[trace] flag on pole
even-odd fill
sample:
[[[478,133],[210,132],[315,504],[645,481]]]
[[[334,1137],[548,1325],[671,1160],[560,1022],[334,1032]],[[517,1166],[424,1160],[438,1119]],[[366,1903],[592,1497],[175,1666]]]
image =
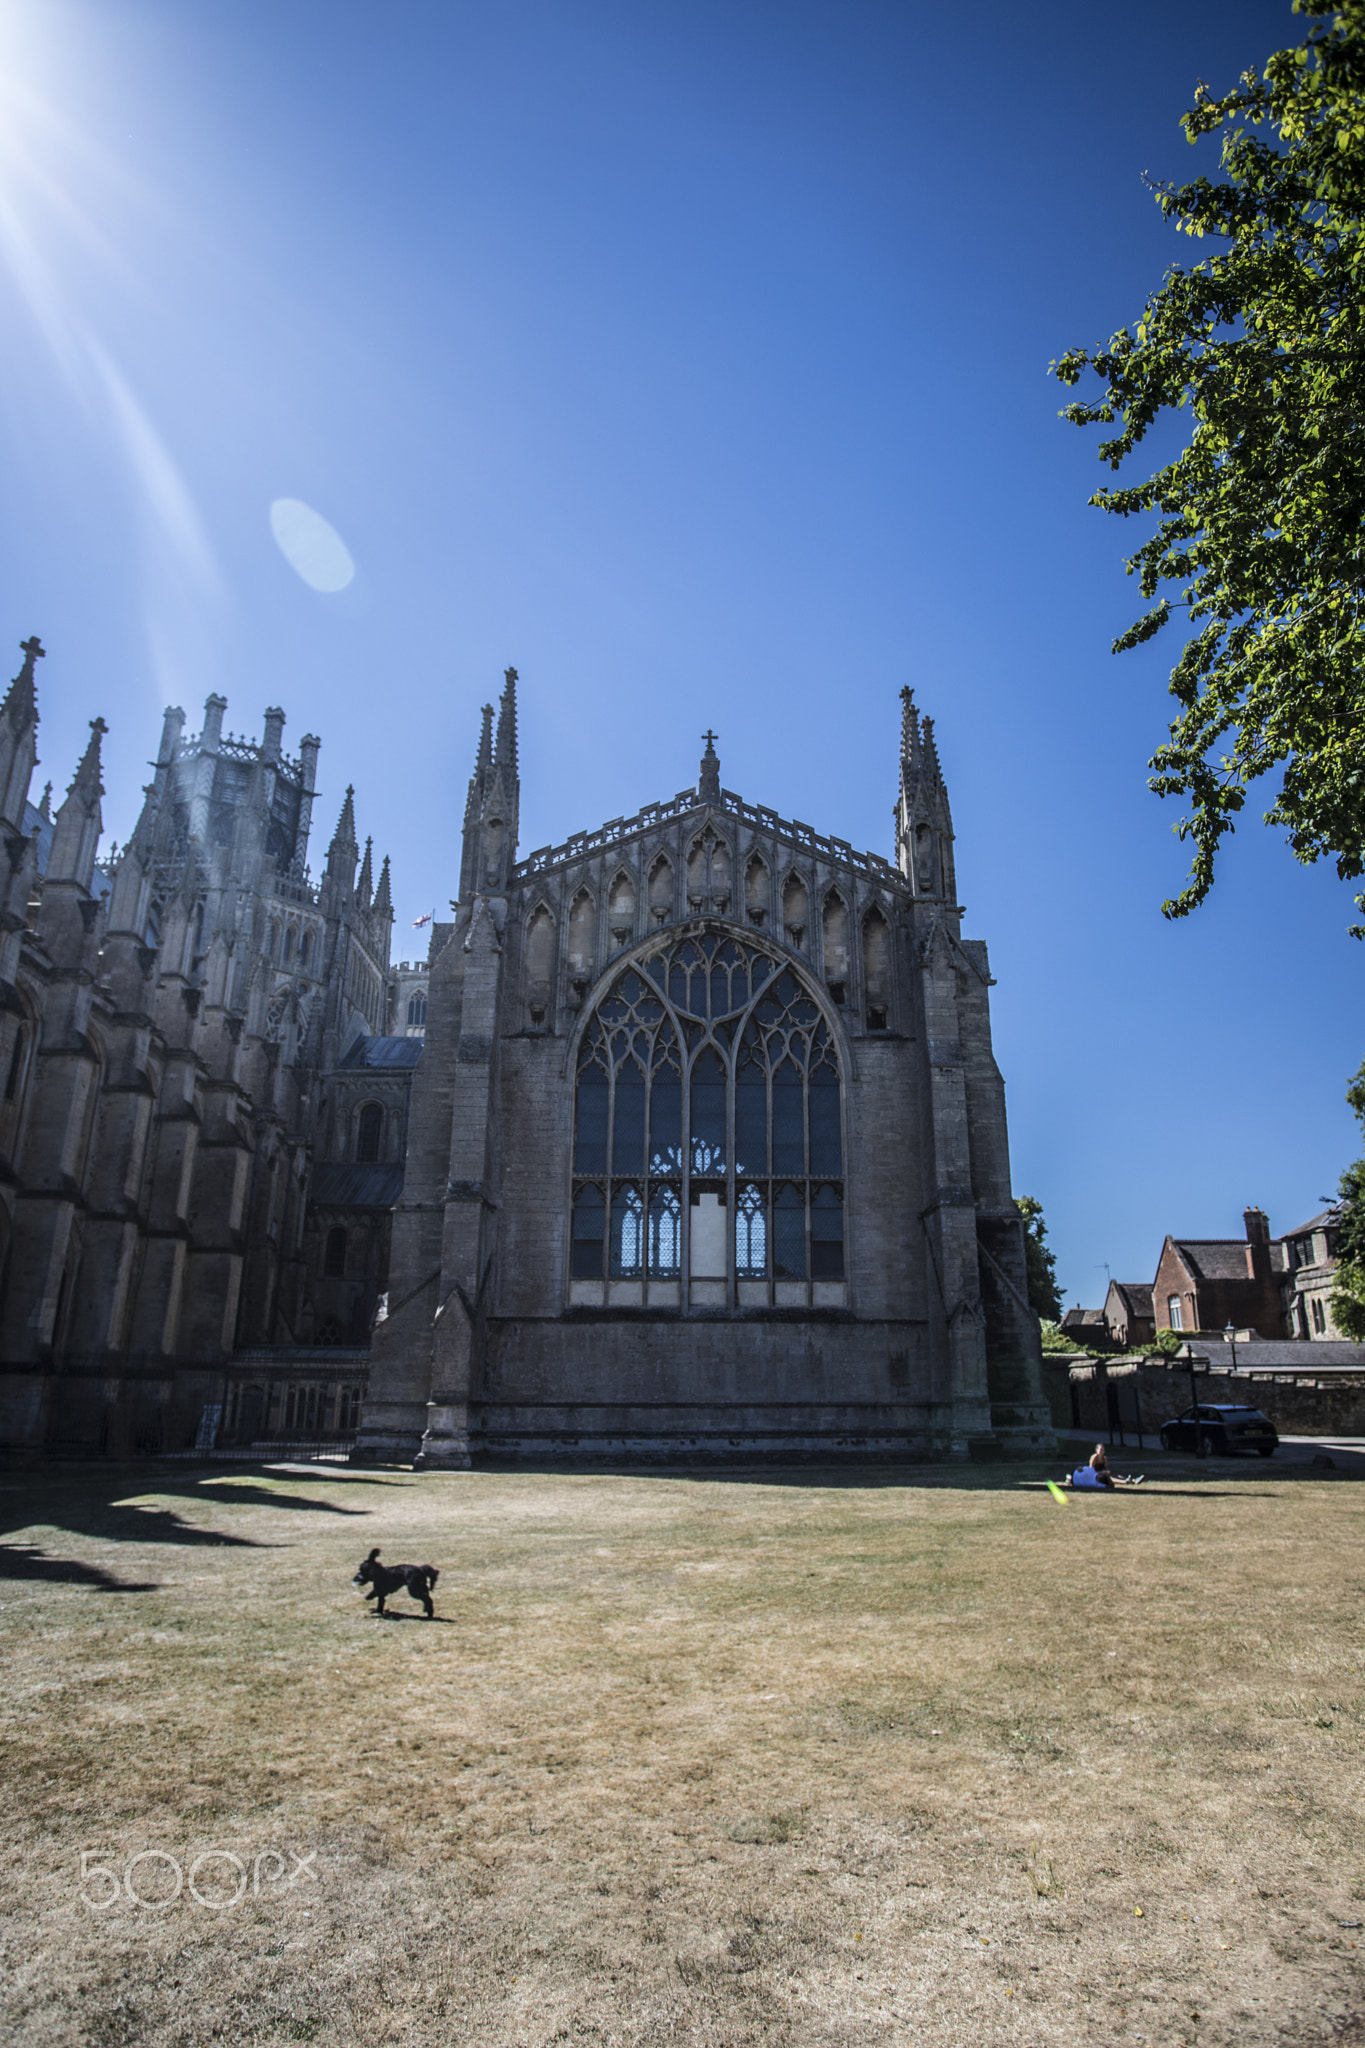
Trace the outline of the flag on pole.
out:
[[[434,911],[426,914],[412,921],[413,928],[422,928],[431,923],[434,915]]]

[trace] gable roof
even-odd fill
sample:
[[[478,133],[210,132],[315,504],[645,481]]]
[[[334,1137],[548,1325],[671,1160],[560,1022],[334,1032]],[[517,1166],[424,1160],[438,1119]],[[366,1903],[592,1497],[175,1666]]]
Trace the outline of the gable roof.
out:
[[[1130,1317],[1151,1317],[1154,1313],[1154,1283],[1137,1283],[1110,1281],[1110,1291],[1116,1293]]]
[[[1171,1240],[1172,1244],[1196,1279],[1228,1281],[1246,1281],[1250,1279],[1247,1258],[1248,1245],[1246,1240]]]
[[[1335,1205],[1322,1211],[1307,1221],[1283,1233],[1283,1239],[1292,1239],[1309,1233],[1315,1230],[1335,1227],[1341,1220],[1340,1205]]]

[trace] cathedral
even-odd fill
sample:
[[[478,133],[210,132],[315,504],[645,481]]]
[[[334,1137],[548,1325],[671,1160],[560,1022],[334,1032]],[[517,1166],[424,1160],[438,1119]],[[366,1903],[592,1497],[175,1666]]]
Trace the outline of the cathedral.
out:
[[[515,670],[482,719],[451,919],[433,924],[429,961],[393,964],[390,873],[359,840],[349,787],[317,881],[307,866],[320,739],[284,751],[284,711],[267,708],[259,741],[224,732],[225,699],[210,695],[198,733],[169,709],[133,835],[102,854],[100,719],[60,808],[33,802],[41,644],[30,638],[0,719],[0,1450],[11,1456],[349,1454],[358,1461],[461,1468],[476,1460],[958,1458],[1038,1454],[1053,1447],[1019,1217],[1011,1197],[1003,1085],[991,1051],[986,947],[960,935],[949,806],[929,722],[904,692],[893,864],[724,790],[712,732],[693,788],[521,859]]]
[[[283,751],[284,712],[268,708],[259,742],[223,732],[225,699],[210,695],[199,733],[186,733],[184,711],[169,709],[133,836],[101,858],[101,719],[54,817],[48,788],[35,806],[40,643],[33,637],[0,709],[0,1106],[0,1450],[17,1456],[176,1453],[353,1436],[364,1390],[370,1328],[385,1284],[393,1201],[401,1189],[408,1095],[422,1040],[394,1019],[389,871],[360,850],[349,788],[317,884],[306,867],[320,741],[305,734],[294,760]]]
[[[394,1207],[386,1295],[374,1328],[357,1459],[459,1469],[478,1459],[958,1458],[1041,1454],[1053,1447],[1019,1216],[1012,1200],[1003,1084],[991,1050],[987,948],[960,935],[950,810],[930,723],[903,692],[894,864],[725,790],[711,732],[694,788],[521,859],[515,670],[508,670],[498,713],[486,706],[466,808],[458,896],[431,938],[424,1049],[411,1086],[403,1190]]]

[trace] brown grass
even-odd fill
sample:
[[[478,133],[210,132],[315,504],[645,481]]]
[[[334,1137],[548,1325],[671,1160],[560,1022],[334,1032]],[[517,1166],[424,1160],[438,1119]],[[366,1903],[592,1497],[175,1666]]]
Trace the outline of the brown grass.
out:
[[[7,1641],[5,2039],[32,2044],[366,2043],[738,2048],[738,2044],[1362,2042],[1365,1874],[1361,1805],[1365,1492],[1349,1481],[1167,1464],[1143,1494],[1057,1503],[1019,1471],[698,1476],[349,1473],[323,1469],[55,1474],[6,1480],[2,1602]],[[80,1852],[123,1872],[139,1852],[232,1851],[261,1883],[235,1906],[82,1902]],[[436,1623],[375,1620],[348,1581],[371,1545],[441,1567]],[[174,1866],[151,1858],[133,1867],[134,1888],[154,1900]],[[222,1859],[198,1866],[203,1897],[224,1898],[235,1870]],[[276,1868],[316,1855],[292,1886]]]

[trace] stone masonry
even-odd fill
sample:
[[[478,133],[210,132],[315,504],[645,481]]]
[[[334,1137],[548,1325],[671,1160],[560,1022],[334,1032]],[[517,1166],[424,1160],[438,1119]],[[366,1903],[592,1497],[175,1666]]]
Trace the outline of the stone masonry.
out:
[[[961,936],[950,811],[930,723],[904,692],[893,864],[724,790],[711,733],[696,787],[520,860],[516,674],[509,669],[498,713],[486,706],[466,810],[458,896],[432,938],[424,1049],[413,1081],[403,1189],[394,1216],[386,1318],[377,1325],[357,1456],[440,1467],[493,1458],[963,1457],[1039,1453],[1053,1444],[1010,1176],[1003,1084],[991,1050],[987,948]]]

